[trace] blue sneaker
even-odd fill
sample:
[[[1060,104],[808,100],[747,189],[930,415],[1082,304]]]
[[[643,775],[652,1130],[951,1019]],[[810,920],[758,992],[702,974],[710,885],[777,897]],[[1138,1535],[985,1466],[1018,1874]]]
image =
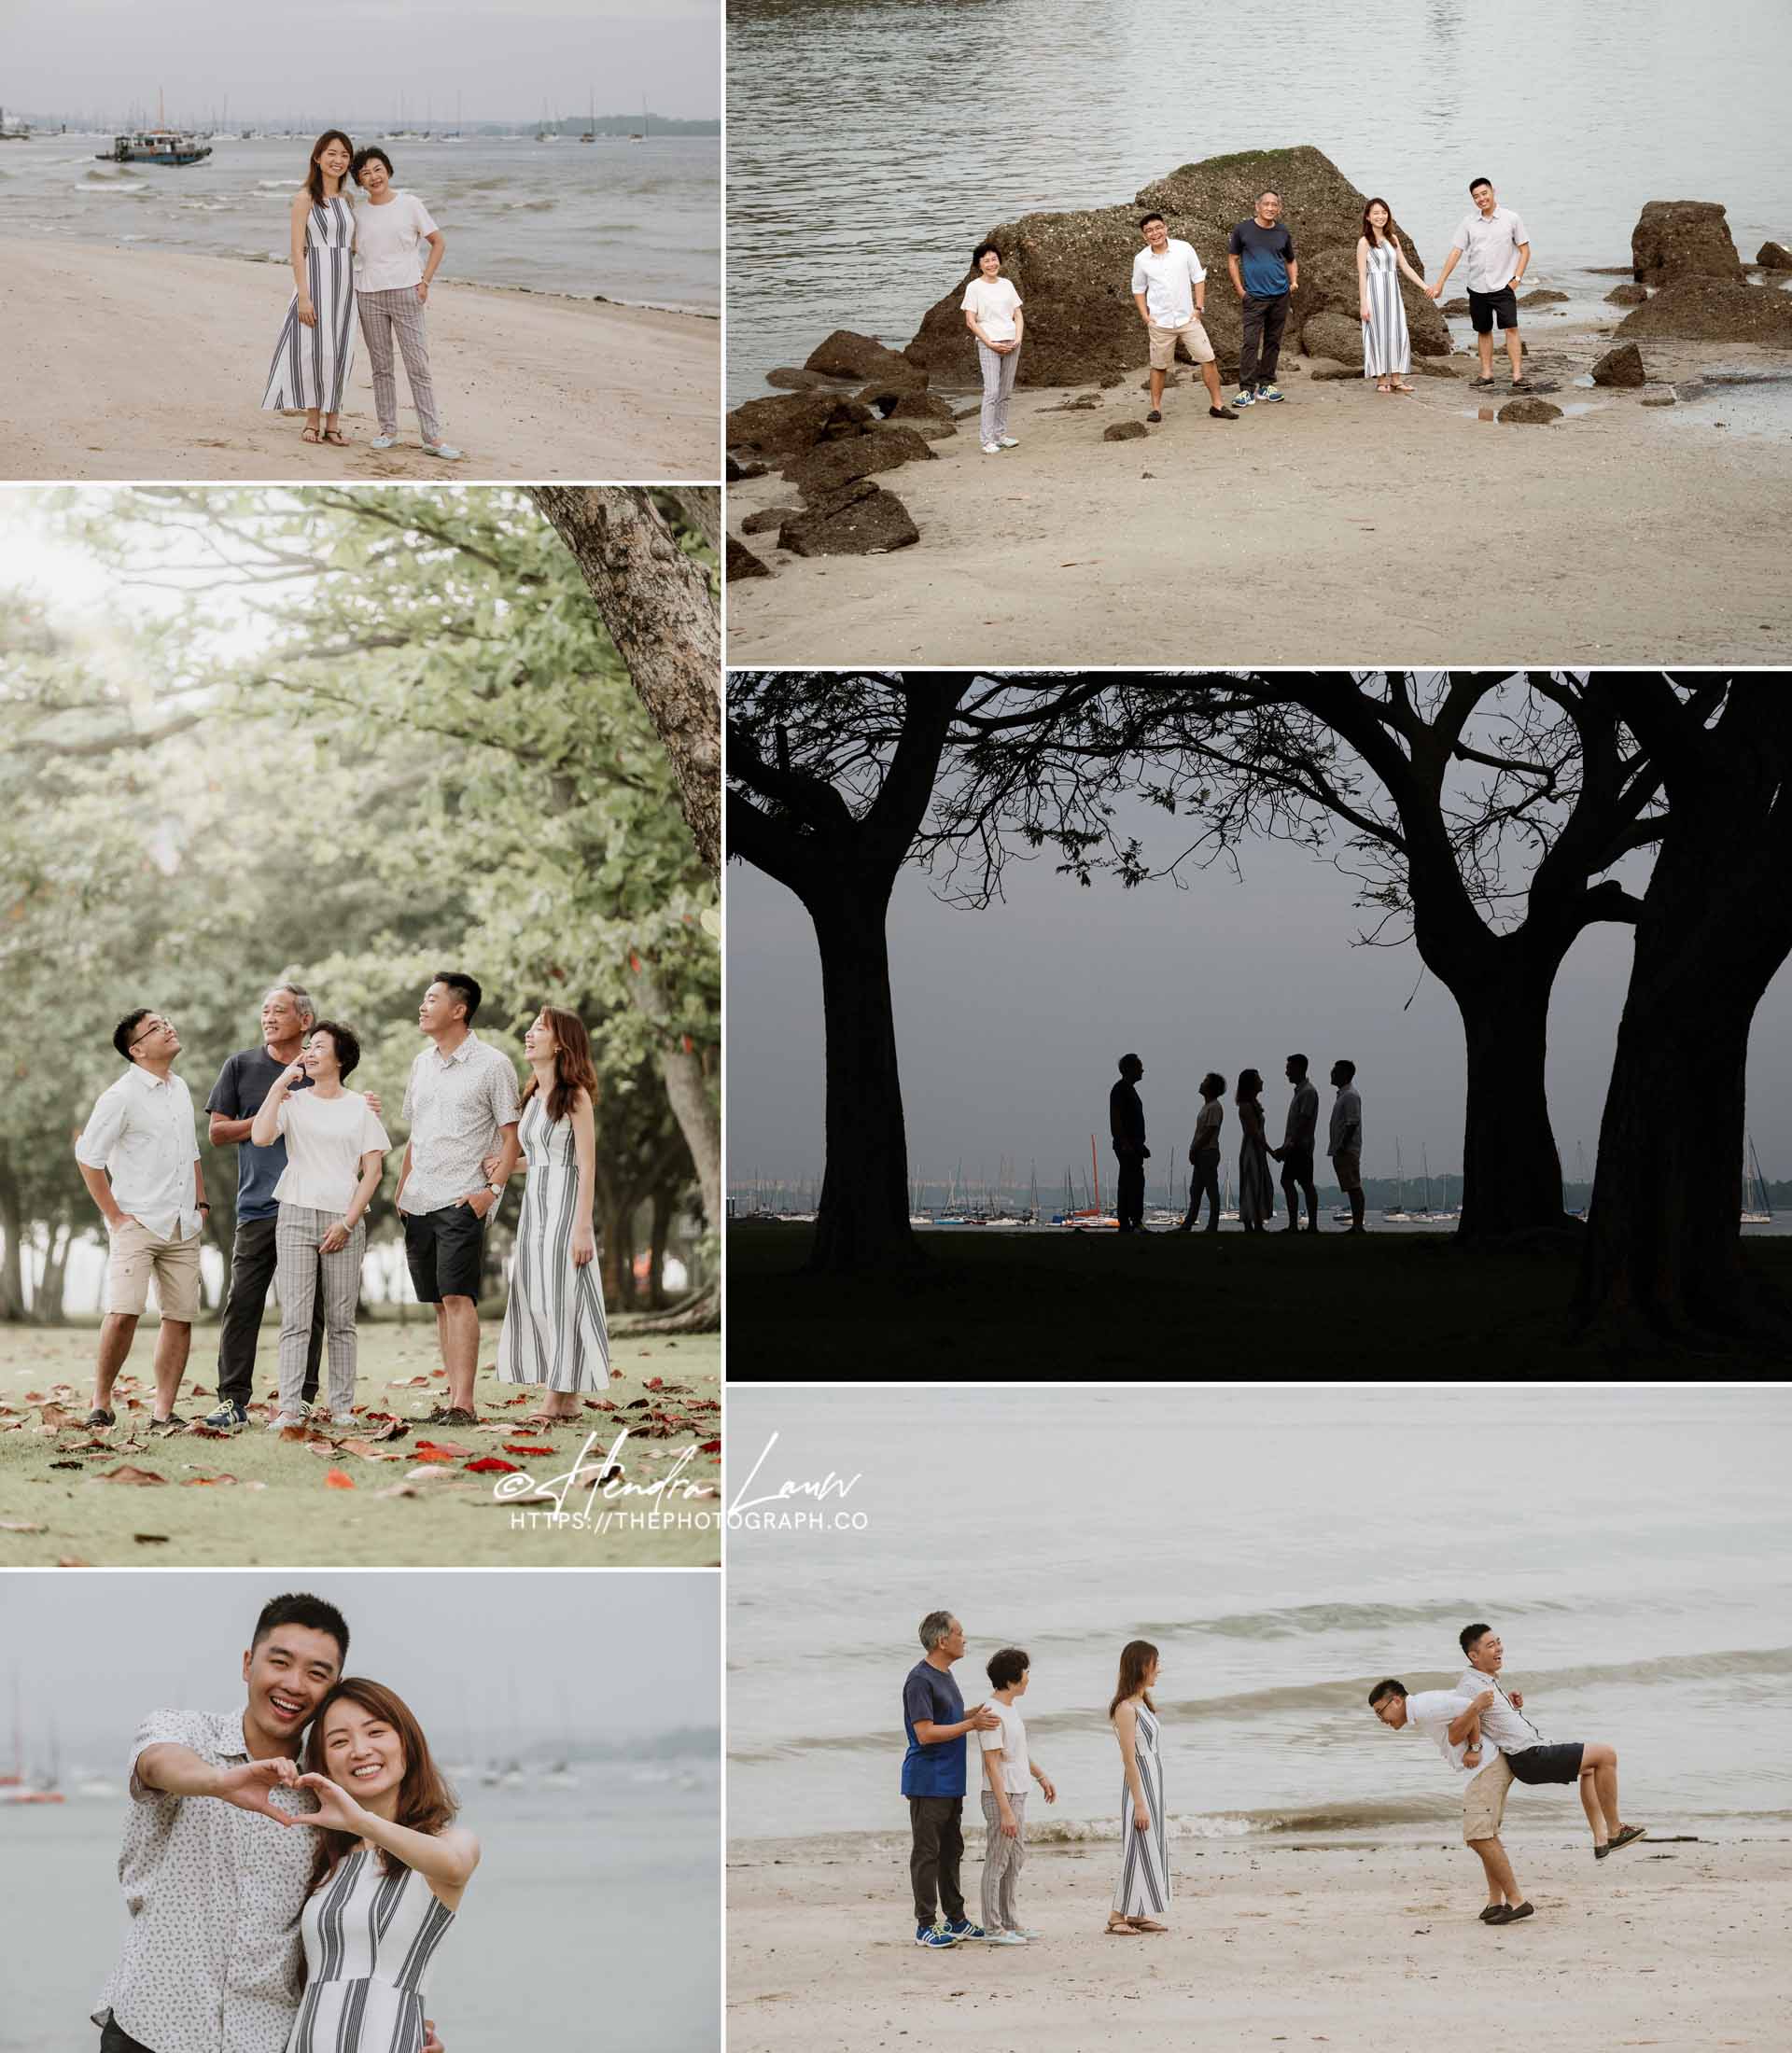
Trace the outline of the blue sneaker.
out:
[[[1279,387],[1272,384],[1258,387],[1254,396],[1258,401],[1270,403],[1281,402],[1285,399],[1285,396]]]
[[[1255,395],[1252,388],[1240,386],[1232,402],[1235,407],[1241,408],[1254,404]]]
[[[952,1943],[986,1940],[988,1935],[984,1929],[965,1919],[953,1921],[947,1921],[940,1928]]]
[[[247,1410],[242,1405],[227,1401],[204,1418],[203,1423],[207,1426],[218,1430],[231,1430],[246,1425],[249,1421]]]
[[[937,1927],[917,1924],[915,1943],[918,1946],[939,1949],[952,1948],[958,1941]]]

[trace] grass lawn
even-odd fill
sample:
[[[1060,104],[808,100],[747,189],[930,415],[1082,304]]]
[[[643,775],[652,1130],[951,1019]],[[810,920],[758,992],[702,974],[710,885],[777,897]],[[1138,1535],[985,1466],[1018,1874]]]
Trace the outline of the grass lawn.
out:
[[[624,1482],[642,1489],[672,1472],[682,1450],[720,1441],[719,1335],[612,1335],[612,1385],[604,1402],[588,1399],[580,1423],[547,1432],[512,1425],[539,1403],[539,1393],[496,1380],[497,1322],[483,1325],[477,1428],[430,1429],[417,1421],[442,1400],[433,1322],[362,1322],[357,1405],[367,1424],[276,1440],[262,1428],[271,1408],[259,1397],[248,1427],[231,1434],[147,1435],[154,1327],[144,1320],[115,1396],[116,1427],[94,1435],[79,1425],[91,1404],[96,1323],[52,1329],[0,1325],[0,1565],[314,1567],[715,1565],[720,1561],[719,1452],[697,1453],[665,1497],[591,1493],[595,1461],[626,1425],[631,1433],[619,1457]],[[525,1471],[544,1486],[567,1475],[589,1431],[598,1433],[582,1480],[564,1497],[566,1514],[592,1513],[588,1529],[546,1522],[554,1506],[501,1502],[494,1491]],[[178,1410],[192,1420],[212,1407],[217,1328],[199,1325]],[[254,1383],[273,1396],[277,1320],[265,1322]],[[381,1440],[382,1414],[406,1423],[407,1432]],[[511,1470],[469,1473],[469,1462],[504,1461]],[[685,1501],[677,1492],[689,1480],[712,1493]],[[106,1480],[120,1467],[160,1481]]]
[[[1605,1377],[1627,1370],[1679,1379],[1785,1371],[1784,1353],[1673,1354],[1623,1362],[1570,1341],[1567,1318],[1575,1278],[1575,1257],[1550,1250],[1474,1250],[1446,1234],[1323,1232],[1313,1238],[1267,1236],[967,1231],[918,1235],[925,1265],[917,1275],[846,1278],[801,1275],[812,1231],[805,1225],[735,1225],[727,1231],[727,1320],[730,1378],[844,1380],[1403,1378]],[[1745,1248],[1751,1264],[1792,1299],[1792,1238],[1760,1238]]]

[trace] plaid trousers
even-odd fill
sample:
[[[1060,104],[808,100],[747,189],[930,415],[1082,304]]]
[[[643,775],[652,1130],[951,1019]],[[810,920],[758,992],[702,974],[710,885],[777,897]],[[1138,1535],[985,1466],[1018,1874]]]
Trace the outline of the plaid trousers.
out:
[[[357,293],[360,323],[370,354],[377,415],[383,434],[396,434],[398,422],[397,391],[392,338],[397,336],[424,442],[441,443],[442,437],[429,372],[424,307],[417,300],[414,287]]]
[[[365,1218],[357,1223],[345,1247],[332,1253],[320,1252],[319,1243],[342,1215],[280,1203],[276,1226],[277,1282],[282,1318],[279,1343],[279,1389],[281,1412],[296,1416],[302,1412],[302,1390],[315,1294],[321,1277],[327,1337],[329,1405],[331,1413],[347,1413],[354,1406],[357,1358],[356,1315],[366,1241]]]

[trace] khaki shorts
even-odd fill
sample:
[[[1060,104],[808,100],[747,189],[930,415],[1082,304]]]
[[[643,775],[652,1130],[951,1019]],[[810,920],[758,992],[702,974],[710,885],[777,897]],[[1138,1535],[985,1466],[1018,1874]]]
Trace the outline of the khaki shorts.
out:
[[[1147,323],[1150,353],[1149,360],[1152,370],[1166,370],[1173,366],[1177,342],[1182,341],[1197,364],[1214,362],[1215,354],[1200,320],[1197,317],[1182,328],[1162,328]]]
[[[1507,1792],[1514,1779],[1507,1758],[1502,1754],[1470,1779],[1462,1802],[1464,1842],[1491,1838],[1499,1833]]]
[[[200,1236],[180,1242],[152,1235],[140,1223],[133,1220],[111,1232],[105,1306],[108,1314],[140,1316],[146,1308],[150,1282],[154,1278],[157,1306],[163,1320],[191,1324],[201,1306]]]
[[[1348,1193],[1361,1191],[1360,1154],[1353,1151],[1340,1151],[1332,1157],[1336,1177],[1340,1189]]]

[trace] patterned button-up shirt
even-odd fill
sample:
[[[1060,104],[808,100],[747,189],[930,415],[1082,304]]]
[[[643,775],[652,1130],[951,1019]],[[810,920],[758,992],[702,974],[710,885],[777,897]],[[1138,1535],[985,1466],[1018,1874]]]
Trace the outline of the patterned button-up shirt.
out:
[[[410,1166],[399,1202],[401,1211],[419,1214],[445,1208],[486,1186],[483,1160],[497,1149],[501,1127],[519,1122],[521,1110],[516,1077],[509,1058],[470,1031],[445,1059],[433,1043],[419,1053],[412,1067],[401,1114],[410,1126]]]
[[[103,2026],[109,2013],[130,2036],[159,2053],[283,2053],[296,2016],[304,1976],[301,1920],[316,1847],[313,1830],[287,1826],[215,1797],[178,1797],[145,1785],[136,1773],[140,1754],[156,1744],[177,1743],[220,1767],[247,1762],[241,1714],[162,1710],[146,1717],[132,1745],[129,1810],[118,1869],[130,1921],[121,1959],[106,1983],[92,2021]],[[309,1792],[276,1788],[271,1805],[300,1817],[317,1809]]]

